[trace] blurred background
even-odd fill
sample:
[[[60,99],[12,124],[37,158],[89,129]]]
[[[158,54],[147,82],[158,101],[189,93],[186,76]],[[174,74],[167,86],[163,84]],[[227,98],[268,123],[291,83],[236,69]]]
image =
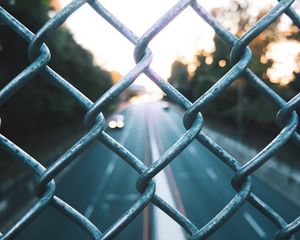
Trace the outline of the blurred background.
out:
[[[94,102],[135,66],[133,55],[134,46],[111,26],[86,5],[80,9],[46,41],[51,53],[51,61],[48,65]],[[84,132],[83,123],[85,110],[41,75],[37,75],[24,87],[0,107],[1,126],[0,132],[42,163],[46,167],[63,151],[72,145]],[[192,102],[199,98],[231,68],[230,57],[231,47],[214,34],[213,30],[190,9],[187,9],[151,42],[150,47],[153,52],[153,62],[150,66]],[[203,110],[205,125],[240,141],[258,148],[263,146],[278,134],[280,128],[276,122],[278,107],[244,79],[240,78]],[[249,45],[253,55],[250,65],[251,70],[284,99],[288,101],[300,91],[300,32],[286,16],[281,16]],[[239,37],[248,30],[275,5],[277,1],[224,0],[215,2],[204,0],[202,5],[232,33]],[[148,3],[136,0],[123,1],[105,0],[100,2],[114,14],[139,37],[176,2],[155,0]],[[30,64],[27,55],[28,43],[0,21],[0,89],[5,86],[24,69]],[[0,5],[35,34],[53,15],[71,1],[64,0],[1,0]],[[170,101],[146,76],[141,75],[131,87],[103,111],[107,117],[122,105],[163,98]],[[30,175],[24,165],[0,148],[0,197],[15,186],[19,186],[15,180],[22,181]],[[290,142],[280,154],[290,156],[282,159],[292,166],[300,169],[300,164],[294,156],[299,156],[299,150]],[[8,203],[0,202],[1,220],[10,217],[15,213],[6,209]],[[24,199],[31,196],[27,190],[21,189]],[[295,1],[294,8],[300,14],[300,3]],[[16,200],[15,211],[21,206]]]

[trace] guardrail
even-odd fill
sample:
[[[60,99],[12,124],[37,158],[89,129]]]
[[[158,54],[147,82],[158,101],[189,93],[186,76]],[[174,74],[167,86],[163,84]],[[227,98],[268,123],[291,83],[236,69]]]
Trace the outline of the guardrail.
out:
[[[154,204],[176,221],[184,229],[191,239],[206,239],[210,236],[238,211],[245,202],[249,202],[278,228],[278,232],[274,234],[276,239],[294,239],[293,234],[300,230],[300,216],[289,224],[277,213],[261,199],[252,192],[250,176],[268,160],[287,140],[292,139],[299,147],[300,143],[300,137],[296,130],[298,123],[298,117],[295,110],[300,104],[300,95],[298,94],[288,102],[284,101],[280,96],[273,91],[247,67],[251,58],[251,50],[247,47],[251,41],[267,28],[282,14],[286,14],[299,29],[300,27],[300,16],[290,7],[294,0],[282,0],[247,32],[239,39],[227,30],[195,0],[181,0],[152,25],[140,38],[106,9],[102,6],[100,1],[92,0],[74,0],[54,16],[35,34],[31,32],[20,22],[0,7],[0,19],[20,36],[29,43],[28,52],[31,64],[0,91],[0,104],[12,97],[37,74],[41,74],[62,90],[85,108],[86,112],[84,121],[87,132],[78,142],[46,169],[35,159],[7,138],[0,134],[0,145],[25,164],[29,168],[34,171],[37,179],[35,187],[39,201],[5,232],[1,234],[1,239],[12,239],[28,225],[47,205],[52,206],[82,228],[94,239],[110,239],[114,237],[121,231],[150,203]],[[57,28],[83,4],[88,4],[92,8],[135,46],[134,50],[136,65],[132,70],[94,103],[47,65],[50,60],[50,52],[44,42]],[[189,101],[151,68],[152,54],[148,46],[154,37],[187,8],[191,8],[197,13],[199,17],[206,21],[225,42],[232,47],[231,58],[233,67],[206,92],[193,103]],[[100,141],[111,149],[140,174],[137,184],[137,188],[140,193],[139,199],[112,225],[107,229],[101,231],[91,222],[76,210],[55,195],[55,184],[54,177],[60,172],[93,141]],[[164,154],[148,167],[139,159],[111,137],[104,131],[105,119],[101,110],[135,81],[143,72],[175,102],[186,110],[183,120],[186,130],[185,134]],[[242,76],[278,107],[278,121],[283,128],[280,132],[265,148],[249,161],[243,165],[201,131],[203,120],[201,113],[202,106],[209,104],[240,76]],[[223,161],[234,173],[231,183],[236,193],[229,203],[203,227],[199,228],[185,216],[172,207],[155,193],[155,183],[152,179],[189,145],[195,138]]]

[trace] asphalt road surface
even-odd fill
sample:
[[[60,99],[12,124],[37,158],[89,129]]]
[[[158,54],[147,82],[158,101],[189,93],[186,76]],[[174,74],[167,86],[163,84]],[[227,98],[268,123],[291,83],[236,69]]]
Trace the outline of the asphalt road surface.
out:
[[[101,143],[94,143],[79,157],[56,178],[57,184],[57,195],[87,217],[103,232],[129,208],[139,196],[135,186],[138,175],[133,169]],[[198,227],[204,226],[208,222],[231,200],[235,193],[230,184],[232,173],[223,163],[201,145],[195,141],[174,160],[165,172],[168,179],[162,188],[163,195],[169,190],[176,205]],[[149,144],[155,145],[156,149],[160,155],[168,149],[184,132],[181,113],[171,105],[170,110],[164,110],[162,102],[151,102],[129,107],[123,112],[125,120],[125,127],[120,130],[107,130],[109,134],[121,143],[140,159],[148,164],[150,160],[150,153],[154,149]],[[252,206],[246,203],[242,208],[209,239],[216,240],[245,240],[274,239],[274,234],[277,230],[274,225]],[[18,236],[18,240],[64,240],[69,239],[76,240],[91,239],[80,228],[54,209],[49,207]],[[152,209],[148,209],[141,214],[123,231],[115,239],[145,240],[158,239],[157,234],[163,233],[164,223],[159,214],[153,214]],[[253,183],[253,191],[288,221],[291,221],[300,214],[300,209],[266,184],[254,178]],[[169,235],[166,239],[177,240],[176,236]],[[153,124],[149,126],[149,116]],[[148,136],[152,134],[152,141]],[[182,239],[178,235],[178,240]],[[296,238],[300,239],[300,235]]]

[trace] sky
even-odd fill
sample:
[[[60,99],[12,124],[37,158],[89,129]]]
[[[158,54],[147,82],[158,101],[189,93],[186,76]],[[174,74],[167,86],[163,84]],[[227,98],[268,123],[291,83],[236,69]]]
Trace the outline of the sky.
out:
[[[127,74],[135,65],[133,54],[134,52],[134,46],[116,30],[96,13],[86,4],[67,20],[66,25],[73,34],[77,42],[92,52],[96,63],[110,71],[116,71],[123,75]],[[178,58],[192,63],[196,53],[201,50],[212,51],[214,46],[212,39],[214,35],[213,31],[191,8],[187,8],[177,17],[161,32],[151,41],[149,46],[153,54],[153,60],[150,67],[166,80],[169,76],[172,63]],[[141,0],[102,0],[101,4],[133,31],[138,36],[140,36],[167,11],[179,1],[177,0],[153,0],[149,1]],[[228,4],[229,0],[202,0],[201,4],[208,10]],[[148,90],[155,89],[150,82],[144,75],[138,78],[139,83],[145,85]],[[253,0],[258,9],[262,8],[268,4],[277,2],[273,0],[265,0],[263,1]],[[69,0],[60,0],[62,7],[71,1]]]

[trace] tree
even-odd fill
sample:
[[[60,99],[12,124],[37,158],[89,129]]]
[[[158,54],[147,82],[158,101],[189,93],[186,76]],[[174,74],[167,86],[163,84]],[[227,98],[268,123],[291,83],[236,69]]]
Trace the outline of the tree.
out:
[[[190,82],[189,75],[187,67],[187,65],[178,60],[177,60],[172,64],[171,71],[171,75],[169,79],[168,80],[171,84],[185,96],[189,98],[190,98]]]
[[[272,102],[262,95],[257,89],[244,79],[239,78],[209,104],[203,111],[209,117],[223,121],[230,121],[231,124],[237,123],[241,125],[242,120],[246,126],[260,126],[265,128],[274,129],[277,109]],[[211,52],[200,51],[197,55],[197,67],[193,74],[191,72],[190,90],[193,102],[202,95],[214,84],[226,74],[230,70],[232,66],[229,58],[232,46],[229,45],[216,35],[214,38],[215,50]],[[295,83],[284,88],[269,81],[267,71],[273,64],[273,59],[267,57],[270,44],[283,39],[283,34],[273,34],[278,32],[280,20],[276,21],[251,42],[249,46],[252,52],[252,59],[250,63],[250,69],[267,84],[282,96],[291,96],[291,87],[298,85]],[[253,15],[254,7],[246,0],[240,1],[232,0],[226,9],[214,9],[212,12],[214,16],[234,34],[240,37],[268,12],[264,9]],[[262,114],[257,114],[257,107],[263,108]],[[297,39],[298,32],[291,31]],[[297,72],[294,76],[297,77]],[[177,83],[178,87],[181,84]]]
[[[0,107],[0,116],[2,119],[1,133],[22,147],[30,146],[30,149],[36,149],[49,144],[58,140],[56,136],[62,133],[70,134],[74,135],[83,129],[83,122],[85,110],[69,96],[63,92],[47,79],[39,74],[31,79],[28,83],[12,97]],[[61,27],[46,41],[51,53],[51,59],[49,65],[63,77],[87,96],[94,101],[98,99],[112,84],[110,73],[95,64],[91,53],[84,49],[74,40],[72,35],[65,27]],[[0,85],[1,89],[30,64],[27,55],[28,43],[19,36],[8,27],[1,23],[0,30],[0,74],[1,78]],[[0,5],[3,7],[33,32],[37,32],[49,19],[48,13],[52,10],[48,0],[18,0],[14,2],[10,1],[5,1]],[[102,109],[103,112],[108,109]]]

